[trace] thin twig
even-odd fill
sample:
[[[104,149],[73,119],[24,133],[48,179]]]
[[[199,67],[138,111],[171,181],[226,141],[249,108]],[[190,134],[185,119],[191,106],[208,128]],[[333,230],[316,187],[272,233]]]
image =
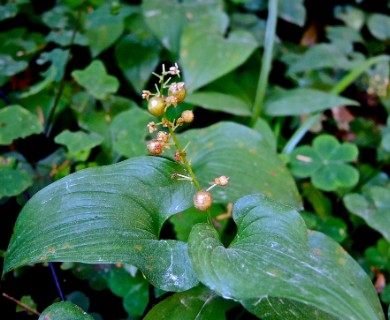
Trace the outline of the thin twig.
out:
[[[63,73],[58,91],[53,102],[53,104],[51,108],[50,109],[46,124],[45,131],[44,131],[46,136],[49,136],[52,128],[52,122],[61,97],[65,86],[65,80],[66,72]],[[75,41],[76,35],[77,35],[78,25],[81,19],[82,13],[82,6],[80,6],[73,31],[72,34],[67,55],[66,63],[64,69],[66,70],[71,57],[71,48],[73,45]]]
[[[31,307],[24,303],[12,297],[5,293],[2,293],[3,296],[8,299],[14,302],[21,307],[27,311],[32,313],[38,316],[42,315],[36,310],[31,308]]]

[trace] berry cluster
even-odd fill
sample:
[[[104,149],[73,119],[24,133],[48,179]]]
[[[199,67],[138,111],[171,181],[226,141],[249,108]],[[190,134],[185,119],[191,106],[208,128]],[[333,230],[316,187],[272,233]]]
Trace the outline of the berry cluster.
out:
[[[180,77],[180,71],[176,62],[167,72],[165,68],[163,64],[161,74],[152,73],[159,78],[160,87],[156,86],[155,94],[148,90],[143,90],[142,94],[142,98],[148,100],[148,111],[153,115],[157,117],[161,117],[160,123],[151,122],[147,125],[148,129],[151,134],[158,130],[157,127],[162,126],[168,130],[167,133],[164,129],[157,132],[156,137],[147,143],[147,149],[150,154],[155,156],[163,153],[164,149],[169,148],[173,144],[177,150],[174,155],[176,161],[184,164],[189,175],[187,176],[176,173],[172,175],[172,179],[183,179],[193,182],[198,191],[194,196],[194,206],[201,211],[206,211],[211,207],[212,201],[212,197],[209,190],[218,185],[223,186],[227,185],[229,180],[225,175],[215,179],[211,186],[207,190],[203,190],[197,180],[190,163],[187,159],[186,148],[182,148],[175,134],[176,129],[186,123],[191,123],[194,119],[194,113],[190,110],[186,110],[181,113],[180,117],[171,121],[166,116],[167,109],[172,106],[174,108],[186,98],[185,82],[174,82],[170,84],[171,77],[165,80],[166,76],[171,75]],[[169,142],[172,137],[173,143]],[[167,94],[163,95],[166,90]]]

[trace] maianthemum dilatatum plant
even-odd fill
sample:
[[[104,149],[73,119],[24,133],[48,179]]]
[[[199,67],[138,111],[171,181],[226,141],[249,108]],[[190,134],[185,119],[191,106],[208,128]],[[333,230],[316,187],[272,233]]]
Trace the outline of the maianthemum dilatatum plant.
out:
[[[327,43],[320,43],[304,49],[289,47],[282,40],[274,51],[277,18],[302,27],[305,21],[304,1],[273,0],[257,1],[255,5],[239,0],[224,1],[220,0],[201,1],[145,0],[136,5],[116,1],[84,0],[63,0],[37,17],[28,1],[14,0],[0,7],[0,21],[21,15],[44,25],[45,34],[18,29],[0,33],[0,62],[0,84],[19,86],[17,75],[28,66],[40,66],[40,80],[8,96],[1,92],[5,105],[0,105],[0,144],[4,151],[0,158],[0,199],[17,196],[23,207],[17,219],[8,248],[4,255],[3,280],[26,265],[57,262],[88,280],[91,287],[99,289],[108,288],[121,299],[130,319],[244,319],[250,316],[266,319],[385,319],[376,290],[368,274],[367,261],[379,279],[389,271],[387,201],[389,190],[388,177],[365,172],[359,165],[361,147],[328,134],[321,134],[312,139],[307,133],[319,123],[325,110],[327,115],[345,105],[354,106],[360,104],[340,94],[363,74],[373,72],[369,92],[377,90],[383,99],[388,85],[388,57],[366,48],[360,30],[365,23],[368,31],[380,40],[390,39],[383,25],[390,20],[374,14],[366,17],[356,6],[336,8],[334,15],[343,25],[326,29]],[[353,231],[365,224],[385,237],[355,260],[336,240],[351,248],[346,222],[337,214],[342,198],[345,209],[342,214],[353,216],[347,224]],[[87,314],[88,307],[79,301],[86,297],[75,291],[60,302],[54,303],[40,314],[41,319],[100,319],[96,314]],[[61,147],[47,157],[31,163],[18,152],[18,139],[41,133]],[[283,88],[269,81],[273,58],[286,65],[286,78],[297,87],[291,89]],[[199,108],[230,114],[230,121],[218,121],[209,127],[199,120]],[[122,96],[120,76],[142,96],[143,109],[134,101]],[[91,61],[69,70],[68,62],[73,61],[74,47],[88,52]],[[386,166],[386,126],[382,131],[380,162]],[[282,133],[290,124],[285,117],[290,117],[295,131],[285,140]],[[367,58],[354,50],[356,42],[367,51]],[[146,90],[152,73],[156,83],[153,90]],[[382,302],[390,301],[388,287],[381,294]],[[269,18],[263,21],[257,13],[267,9]],[[260,60],[254,53],[260,46],[264,51]],[[33,303],[25,296],[20,301],[31,307]],[[69,128],[57,125],[64,119]]]
[[[194,120],[194,113],[186,109],[176,116],[175,111],[186,96],[185,82],[171,82],[171,77],[181,75],[177,63],[166,71],[164,66],[154,93],[144,89],[142,96],[148,101],[148,111],[159,119],[145,124],[152,136],[146,147],[151,156],[134,158],[113,165],[82,170],[55,182],[36,194],[25,206],[18,218],[10,244],[5,257],[4,273],[23,265],[51,261],[134,265],[154,287],[175,293],[152,308],[145,319],[175,319],[180,316],[186,319],[221,319],[225,311],[239,304],[259,318],[310,319],[383,319],[383,313],[371,281],[358,264],[333,240],[321,233],[308,230],[297,210],[301,205],[294,186],[282,163],[257,133],[246,127],[231,123],[221,123],[208,129],[177,135],[175,129]],[[193,226],[187,241],[160,239],[160,232],[165,222],[172,216],[184,211],[182,218],[187,219],[185,210],[195,207],[206,220]],[[237,234],[227,246],[221,241],[212,211],[213,198],[215,203],[234,202],[232,216],[237,228]],[[41,315],[42,319],[61,312],[82,319],[91,317],[67,302],[54,304]],[[250,173],[244,169],[262,160],[262,168]],[[260,194],[253,194],[254,179],[260,186]],[[172,159],[158,156],[171,151]],[[237,159],[242,159],[239,165],[235,164]],[[283,192],[278,191],[283,184]]]

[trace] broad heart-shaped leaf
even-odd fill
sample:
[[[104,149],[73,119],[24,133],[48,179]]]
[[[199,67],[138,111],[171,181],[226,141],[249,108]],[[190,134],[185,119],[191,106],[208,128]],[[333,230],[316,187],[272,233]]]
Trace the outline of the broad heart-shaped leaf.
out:
[[[220,111],[231,114],[243,116],[251,116],[251,106],[245,101],[237,97],[230,95],[217,92],[203,91],[205,92],[197,92],[187,95],[185,100],[187,104],[188,103],[203,107],[204,108],[209,110]]]
[[[18,105],[10,105],[0,110],[0,145],[6,145],[10,144],[14,140],[20,138],[24,138],[31,135],[40,133],[43,129],[42,125],[39,120],[38,116],[30,112],[24,108]]]
[[[95,57],[100,53],[109,47],[120,37],[124,30],[124,18],[134,12],[134,9],[129,6],[123,6],[118,14],[114,15],[110,12],[111,8],[110,3],[105,5],[101,6],[87,15],[85,27],[86,29],[86,37],[88,38],[89,46],[92,56]]]
[[[245,62],[257,47],[258,43],[252,34],[243,30],[237,30],[230,32],[226,39],[223,35],[227,26],[222,15],[215,15],[201,21],[193,23],[185,28],[181,40],[180,60],[184,71],[184,75],[187,91],[191,92],[215,80],[233,70]]]
[[[390,184],[386,187],[371,185],[366,185],[363,189],[361,194],[354,193],[346,195],[343,200],[345,205],[349,211],[364,219],[368,225],[379,232],[390,242]]]
[[[93,317],[89,315],[76,305],[67,301],[62,302],[58,302],[53,304],[44,310],[40,316],[38,320],[55,320],[59,319],[64,320],[93,320]]]
[[[368,277],[360,267],[336,242],[321,234],[316,234],[308,239],[308,232],[303,220],[298,213],[290,207],[285,206],[259,195],[250,195],[239,200],[234,207],[233,218],[237,225],[237,235],[228,248],[223,247],[214,228],[208,224],[195,225],[189,237],[188,250],[193,268],[200,281],[222,296],[241,301],[244,305],[249,304],[255,305],[268,297],[285,299],[308,305],[337,318],[344,319],[385,319],[374,288]],[[314,319],[305,317],[300,319]]]
[[[318,90],[306,88],[300,88],[298,89],[288,90],[275,97],[270,101],[266,102],[265,109],[266,114],[274,116],[286,116],[299,115],[321,111],[340,106],[351,105],[359,105],[358,102],[334,94],[323,92]]]
[[[302,178],[311,177],[313,185],[321,190],[330,191],[336,190],[340,188],[346,188],[354,186],[358,182],[359,174],[357,170],[345,162],[356,161],[358,154],[358,150],[355,144],[345,143],[340,144],[336,138],[332,136],[324,134],[315,138],[312,147],[308,146],[301,146],[296,148],[291,155],[291,170],[294,175]]]
[[[163,222],[170,216],[190,207],[195,189],[190,183],[170,179],[173,173],[185,174],[180,165],[165,159],[152,157],[141,157],[132,159],[113,165],[83,170],[68,176],[50,185],[33,196],[19,214],[11,241],[5,257],[3,273],[27,264],[49,261],[96,263],[122,263],[137,266],[152,284],[167,291],[179,291],[189,289],[198,283],[194,275],[188,257],[186,244],[175,240],[159,240],[158,236]]]
[[[270,147],[265,138],[256,131],[235,123],[227,122],[222,122],[204,129],[191,130],[180,135],[180,140],[183,145],[190,142],[186,152],[191,161],[193,169],[202,186],[206,186],[217,177],[224,175],[230,177],[229,184],[224,187],[214,188],[211,192],[216,203],[224,203],[233,202],[245,195],[255,193],[262,193],[280,202],[296,207],[301,209],[300,197],[293,179],[274,150]]]
[[[233,301],[225,300],[206,287],[200,285],[185,292],[177,293],[165,299],[156,305],[146,316],[143,320],[156,320],[154,319],[165,320],[225,320],[225,312],[236,304]]]
[[[118,90],[119,86],[119,82],[116,77],[111,76],[107,74],[105,67],[102,61],[98,60],[94,60],[88,67],[83,70],[76,70],[72,72],[72,75],[75,79],[77,83],[84,87],[89,93],[97,99],[105,99],[108,94],[114,93]]]
[[[161,47],[155,39],[149,39],[146,41],[141,42],[132,35],[128,35],[122,39],[115,49],[115,58],[125,77],[131,84],[137,92],[141,92],[153,72],[159,63]]]
[[[166,48],[176,55],[178,55],[179,51],[180,38],[184,27],[190,22],[199,20],[202,17],[206,16],[211,13],[221,12],[223,8],[223,1],[219,0],[212,0],[208,1],[198,0],[186,0],[182,1],[172,0],[144,0],[142,3],[142,9],[145,21],[148,26],[159,39]]]

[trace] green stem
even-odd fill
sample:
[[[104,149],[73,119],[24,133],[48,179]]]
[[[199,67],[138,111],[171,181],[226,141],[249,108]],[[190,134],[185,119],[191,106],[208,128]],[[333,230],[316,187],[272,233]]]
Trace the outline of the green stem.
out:
[[[191,177],[192,181],[199,192],[202,189],[198,181],[197,180],[195,175],[192,169],[191,165],[187,159],[184,149],[181,146],[174,131],[172,127],[169,126],[168,128],[171,136],[174,142],[176,148],[180,155],[183,160],[183,164],[184,164],[187,170],[187,171]]]
[[[46,136],[50,136],[53,124],[53,119],[65,86],[65,72],[63,72],[63,76],[62,76],[59,88],[49,112],[48,118],[46,122],[45,132]],[[81,19],[82,13],[82,6],[80,6],[77,16],[74,28],[72,34],[67,55],[66,62],[64,69],[66,70],[71,57],[71,53],[70,51],[75,41],[75,40],[77,33],[79,23]]]
[[[364,72],[369,68],[377,63],[386,61],[390,61],[390,56],[386,55],[382,55],[374,57],[367,60],[353,69],[342,78],[330,91],[330,93],[335,94],[339,94],[343,91],[357,79]],[[312,125],[316,123],[319,119],[321,113],[314,113],[299,127],[289,140],[283,149],[282,153],[286,154],[290,154],[295,147],[310,129]]]
[[[270,0],[268,8],[268,17],[266,27],[265,37],[264,44],[264,52],[262,57],[261,68],[257,88],[256,95],[252,117],[250,121],[250,126],[253,128],[258,118],[261,114],[264,100],[267,88],[269,75],[271,67],[276,30],[278,5],[278,0]]]
[[[304,136],[316,122],[320,119],[321,115],[320,113],[315,113],[308,118],[294,133],[289,140],[283,149],[282,153],[285,154],[290,154],[298,144]]]
[[[350,85],[364,72],[369,68],[374,65],[380,62],[389,61],[390,61],[390,56],[386,55],[381,55],[379,56],[373,57],[367,60],[353,69],[340,80],[330,91],[331,93],[335,94],[339,94],[343,91]]]

